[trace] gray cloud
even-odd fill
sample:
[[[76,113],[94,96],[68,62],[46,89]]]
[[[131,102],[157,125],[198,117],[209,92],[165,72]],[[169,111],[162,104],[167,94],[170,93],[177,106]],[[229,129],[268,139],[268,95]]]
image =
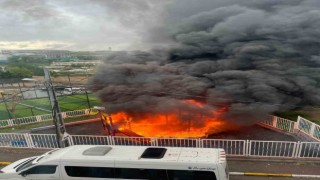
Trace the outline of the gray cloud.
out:
[[[72,0],[68,1],[58,0],[32,0],[28,1],[8,0],[0,0],[0,42],[9,42],[24,43],[24,46],[33,47],[29,45],[37,41],[45,44],[49,42],[59,44],[63,43],[69,45],[62,47],[73,50],[106,50],[111,47],[116,50],[133,49],[139,49],[149,47],[148,45],[143,44],[144,37],[139,35],[144,33],[147,27],[152,28],[155,22],[151,19],[157,19],[161,11],[164,1],[152,3],[148,1],[116,1],[84,0]],[[49,46],[55,49],[60,49],[53,46]],[[6,49],[6,46],[0,48]]]
[[[199,1],[183,0],[177,0],[167,6],[168,16],[158,22],[164,27],[156,30],[167,31],[149,37],[154,40],[172,39],[165,50],[115,56],[107,59],[104,66],[99,68],[97,75],[92,79],[90,86],[103,101],[105,106],[112,112],[124,110],[131,112],[166,112],[171,109],[185,108],[181,105],[183,99],[193,99],[206,103],[207,111],[225,107],[228,111],[220,116],[226,119],[241,124],[247,124],[260,119],[265,114],[293,109],[299,107],[319,105],[320,99],[319,87],[320,77],[319,65],[320,33],[320,1],[308,0],[263,0],[259,1],[251,0],[242,1],[230,0],[203,0]],[[198,111],[196,107],[193,111]]]

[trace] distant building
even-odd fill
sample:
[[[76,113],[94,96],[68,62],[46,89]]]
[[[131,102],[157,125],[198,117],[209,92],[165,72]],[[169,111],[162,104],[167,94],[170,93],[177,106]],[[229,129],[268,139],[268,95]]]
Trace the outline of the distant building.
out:
[[[0,54],[0,63],[7,63],[8,61],[8,56],[6,55]]]

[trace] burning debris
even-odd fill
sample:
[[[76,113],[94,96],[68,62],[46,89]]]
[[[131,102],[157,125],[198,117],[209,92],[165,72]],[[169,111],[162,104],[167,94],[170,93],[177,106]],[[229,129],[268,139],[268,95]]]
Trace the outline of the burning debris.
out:
[[[203,0],[203,3],[192,1],[185,3],[177,1],[169,5],[170,13],[167,23],[163,27],[170,26],[170,32],[164,39],[170,39],[169,49],[146,52],[125,52],[112,55],[106,59],[90,82],[91,89],[101,100],[109,113],[117,115],[124,112],[132,118],[132,124],[144,121],[137,127],[131,127],[144,134],[149,131],[148,136],[159,134],[155,129],[182,128],[188,135],[182,137],[191,137],[196,128],[202,132],[201,136],[208,133],[215,133],[214,129],[224,129],[226,121],[235,124],[250,124],[263,119],[265,114],[293,109],[298,107],[318,105],[320,101],[319,83],[320,79],[320,28],[320,2],[312,0],[297,1],[289,0],[276,1],[272,0],[251,1],[219,0]],[[164,124],[152,129],[148,126],[157,124],[160,120]],[[181,11],[187,4],[188,11]],[[160,136],[172,136],[166,133]],[[167,126],[167,116],[170,119]],[[214,122],[208,126],[207,122]],[[184,118],[185,113],[190,114]]]

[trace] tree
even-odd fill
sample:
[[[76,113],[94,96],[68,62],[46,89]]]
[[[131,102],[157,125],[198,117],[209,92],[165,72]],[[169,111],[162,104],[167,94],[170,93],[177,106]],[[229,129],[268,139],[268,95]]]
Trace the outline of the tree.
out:
[[[8,71],[11,77],[9,78],[28,78],[32,77],[33,74],[32,71],[29,70],[25,68],[15,67],[8,67],[7,69],[7,73]]]

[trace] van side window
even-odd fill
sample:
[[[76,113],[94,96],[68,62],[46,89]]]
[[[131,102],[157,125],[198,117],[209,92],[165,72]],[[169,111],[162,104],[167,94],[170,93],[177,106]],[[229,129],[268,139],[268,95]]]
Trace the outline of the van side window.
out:
[[[179,170],[167,170],[168,174],[169,180],[216,180],[216,177],[214,172],[206,171],[197,171]]]
[[[56,171],[57,165],[38,165],[40,166],[36,166],[24,172],[26,173],[23,173],[27,175],[30,174],[54,174]]]
[[[114,178],[114,173],[113,168],[103,167],[91,167],[73,166],[65,166],[65,169],[68,176],[75,177],[84,177],[101,178]]]
[[[115,168],[115,178],[118,179],[139,179],[158,180],[163,180],[167,179],[166,172],[166,170],[156,169],[144,169],[126,168]]]

